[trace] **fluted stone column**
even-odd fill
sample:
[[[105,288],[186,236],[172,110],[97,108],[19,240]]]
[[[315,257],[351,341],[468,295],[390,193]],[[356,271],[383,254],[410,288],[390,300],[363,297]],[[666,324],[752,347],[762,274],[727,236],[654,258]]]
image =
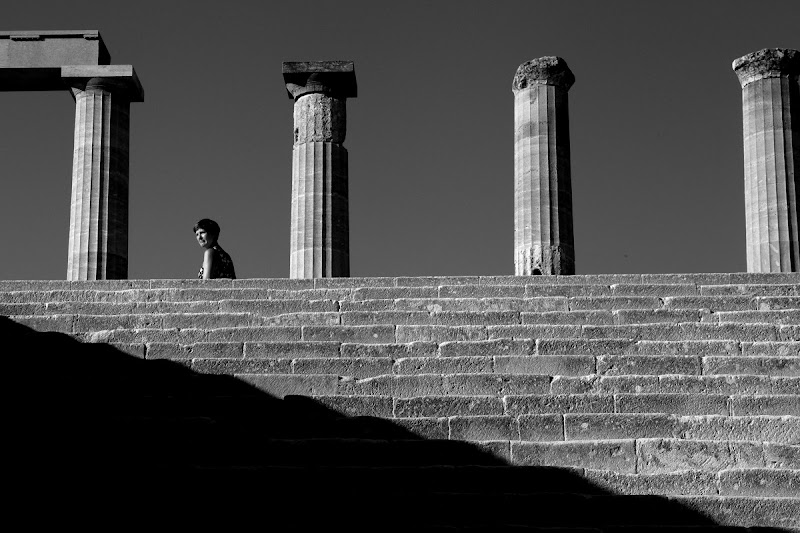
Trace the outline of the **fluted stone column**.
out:
[[[348,153],[343,144],[346,134],[346,99],[357,96],[353,62],[305,62],[283,64],[284,79],[290,95],[294,100],[294,139],[292,161],[291,241],[290,248],[290,278],[349,277],[348,160]]]
[[[144,96],[131,68],[130,73],[119,75],[118,71],[106,72],[107,76],[86,78],[86,72],[74,72],[64,75],[70,85],[76,104],[68,265],[67,280],[126,279],[128,274],[128,194],[129,172],[129,113],[131,101],[141,101]]]
[[[788,49],[763,49],[735,60],[732,65],[742,87],[745,192],[747,266],[748,272],[800,272],[800,250],[798,235],[798,170],[800,166],[800,97],[798,93],[798,76],[800,72],[800,51]]]
[[[538,275],[575,274],[568,111],[568,91],[576,79],[563,59],[551,55],[526,62],[519,67],[513,81],[514,104],[515,146],[514,168],[515,188],[515,275]]]

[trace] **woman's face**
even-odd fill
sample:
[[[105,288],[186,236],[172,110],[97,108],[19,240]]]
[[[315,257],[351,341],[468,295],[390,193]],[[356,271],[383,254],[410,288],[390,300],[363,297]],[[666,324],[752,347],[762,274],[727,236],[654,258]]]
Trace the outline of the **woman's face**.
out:
[[[203,228],[198,228],[195,233],[197,242],[201,247],[205,248],[209,248],[213,246],[216,242],[216,238],[212,235],[208,233]]]

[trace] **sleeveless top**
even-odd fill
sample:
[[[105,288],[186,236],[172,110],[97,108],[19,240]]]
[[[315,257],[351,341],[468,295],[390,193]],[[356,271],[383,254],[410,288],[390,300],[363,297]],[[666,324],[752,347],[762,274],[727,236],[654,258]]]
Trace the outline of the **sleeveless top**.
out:
[[[216,243],[211,249],[214,250],[215,254],[213,264],[213,270],[210,276],[211,279],[223,278],[236,279],[234,266],[230,255],[226,252]],[[204,272],[202,265],[198,275],[198,278],[202,279]]]

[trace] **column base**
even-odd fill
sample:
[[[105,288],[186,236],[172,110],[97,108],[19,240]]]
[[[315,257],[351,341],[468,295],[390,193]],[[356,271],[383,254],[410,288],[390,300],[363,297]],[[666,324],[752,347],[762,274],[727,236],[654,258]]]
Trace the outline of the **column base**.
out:
[[[538,244],[529,248],[518,250],[515,259],[515,275],[519,276],[542,275],[575,275],[574,254],[572,249],[563,245],[556,245]]]

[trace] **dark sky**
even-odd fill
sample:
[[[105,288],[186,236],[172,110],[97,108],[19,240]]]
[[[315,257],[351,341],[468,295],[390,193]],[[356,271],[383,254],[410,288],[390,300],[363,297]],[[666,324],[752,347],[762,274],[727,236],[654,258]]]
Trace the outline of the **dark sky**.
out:
[[[1,30],[99,29],[115,64],[133,64],[145,89],[145,102],[131,105],[130,278],[194,278],[202,260],[190,228],[197,219],[210,216],[222,225],[220,242],[233,257],[240,277],[288,277],[291,175],[292,105],[282,82],[281,62],[334,59],[355,61],[360,97],[348,101],[347,147],[350,154],[351,272],[353,276],[513,274],[513,76],[520,63],[546,55],[563,56],[578,80],[569,92],[576,259],[577,273],[737,272],[746,270],[742,156],[741,91],[730,64],[737,57],[765,47],[800,48],[800,2],[795,0],[650,2],[542,1],[357,1],[318,2],[208,1],[19,1],[3,13]],[[66,277],[74,106],[67,91],[52,93],[0,93],[0,224],[3,229],[0,279],[62,279]]]

